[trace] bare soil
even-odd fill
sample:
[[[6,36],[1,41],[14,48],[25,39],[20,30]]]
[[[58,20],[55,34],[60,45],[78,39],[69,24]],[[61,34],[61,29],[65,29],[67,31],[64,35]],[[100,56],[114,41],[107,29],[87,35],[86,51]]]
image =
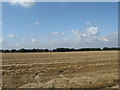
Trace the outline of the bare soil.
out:
[[[86,51],[84,52],[59,52],[39,53],[3,53],[2,58],[2,67],[3,71],[2,76],[2,87],[5,88],[118,88],[118,80],[119,82],[118,75],[118,51]]]

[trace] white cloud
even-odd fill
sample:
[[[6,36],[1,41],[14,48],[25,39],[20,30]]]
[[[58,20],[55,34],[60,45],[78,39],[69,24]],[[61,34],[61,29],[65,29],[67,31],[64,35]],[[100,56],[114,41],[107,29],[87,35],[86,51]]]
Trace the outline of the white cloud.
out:
[[[112,36],[111,34],[112,38],[106,38],[110,35],[106,35],[105,37],[100,36],[102,37],[95,36],[97,37],[93,36],[87,36],[83,38],[79,37],[81,38],[68,39],[64,39],[59,41],[57,40],[53,41],[49,41],[45,43],[43,43],[39,46],[43,48],[44,48],[48,47],[46,48],[53,48],[64,47],[73,48],[77,48],[92,47],[101,47],[99,48],[103,47],[107,47],[105,46],[110,47],[114,47],[115,46],[116,47],[118,45],[117,42],[116,43],[117,39],[117,37],[113,37],[116,35],[112,34]],[[116,39],[116,40],[115,42],[113,39],[113,38]]]
[[[9,34],[7,35],[11,38],[14,38],[15,37],[14,34]]]
[[[71,33],[75,35],[77,37],[86,37],[86,34],[84,33],[80,33],[80,31],[76,30],[71,30]]]
[[[109,40],[105,38],[103,39],[105,43],[108,42],[109,42]]]
[[[34,38],[31,39],[31,42],[25,42],[20,45],[20,44],[18,45],[14,43],[14,45],[8,46],[10,45],[8,44],[4,40],[4,47],[10,46],[8,47],[11,48],[18,48],[22,47],[27,48],[47,48],[49,49],[61,47],[66,48],[64,47],[73,48],[77,48],[92,47],[101,47],[99,48],[106,47],[117,47],[118,45],[118,33],[111,33],[103,36],[103,35],[101,36],[96,34],[98,34],[101,32],[98,29],[98,27],[90,27],[86,30],[84,30],[86,31],[82,33],[80,30],[71,30],[71,33],[74,34],[70,36],[72,37],[65,37],[67,36],[63,33],[65,32],[61,32],[55,31],[57,32],[52,32],[52,34],[56,36],[56,39],[54,39],[44,40],[39,42],[39,40]],[[10,38],[12,38],[15,36],[12,34],[8,34]],[[32,34],[31,32],[30,35],[34,36],[33,32]],[[0,39],[0,42],[2,42],[3,40],[4,39]],[[23,41],[26,39],[22,38],[22,42]],[[69,32],[68,34],[70,34]]]
[[[101,40],[105,43],[109,42],[110,40],[106,38],[102,38]]]
[[[79,34],[81,33],[77,30],[71,30],[71,33],[75,35]]]
[[[35,5],[35,1],[33,0],[9,0],[9,3],[12,5],[20,5],[20,6],[28,8],[34,6]]]
[[[95,36],[95,35],[99,34],[99,32],[98,27],[89,27],[87,30],[88,34],[91,35]]]
[[[52,34],[57,35],[64,35],[64,32],[59,32],[55,31],[57,32],[52,32]]]
[[[87,34],[83,34],[81,35],[85,37],[86,35]]]
[[[38,43],[39,43],[37,39],[33,38],[32,41],[33,45],[38,45]]]
[[[84,47],[103,47],[108,46],[109,47],[113,47],[118,45],[118,34],[116,33],[108,34],[104,36],[98,36],[96,35],[100,33],[97,27],[91,27],[89,28],[88,28],[86,33],[81,33],[80,31],[76,30],[71,30],[71,32],[75,37],[73,40],[69,41],[69,45],[73,45],[72,46],[77,48],[81,47],[79,48]],[[72,44],[73,42],[74,44],[75,45]]]
[[[104,36],[90,36],[85,33],[86,35],[84,38],[84,34],[81,33],[83,36],[75,38],[69,39],[71,38],[64,37],[64,39],[56,40],[50,40],[46,41],[44,40],[39,42],[39,40],[34,38],[32,38],[32,44],[28,42],[25,42],[21,44],[15,45],[15,44],[13,45],[7,44],[8,43],[4,41],[3,44],[4,42],[4,47],[8,47],[8,45],[9,45],[9,48],[22,48],[20,47],[29,48],[47,48],[49,49],[61,47],[66,48],[64,47],[73,48],[77,48],[92,47],[101,47],[99,48],[106,47],[117,47],[118,45],[118,35],[119,34],[115,33],[108,34]],[[76,35],[73,36],[76,37]],[[1,39],[0,39],[1,41],[3,40]]]
[[[105,38],[109,40],[109,43],[113,43],[114,45],[117,44],[118,46],[118,33],[112,33],[105,36]]]
[[[38,23],[40,22],[35,22],[36,25],[40,24]]]
[[[8,48],[8,44],[7,41],[2,38],[0,38],[0,49],[7,49]]]

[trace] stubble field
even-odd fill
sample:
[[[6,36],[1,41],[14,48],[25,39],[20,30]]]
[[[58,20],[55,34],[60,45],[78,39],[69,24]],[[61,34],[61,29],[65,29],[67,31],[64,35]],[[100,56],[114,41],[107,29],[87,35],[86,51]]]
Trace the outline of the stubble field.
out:
[[[84,52],[59,52],[39,53],[3,53],[2,58],[2,67],[3,71],[2,76],[2,87],[5,88],[117,88],[118,86],[118,51],[86,51]]]

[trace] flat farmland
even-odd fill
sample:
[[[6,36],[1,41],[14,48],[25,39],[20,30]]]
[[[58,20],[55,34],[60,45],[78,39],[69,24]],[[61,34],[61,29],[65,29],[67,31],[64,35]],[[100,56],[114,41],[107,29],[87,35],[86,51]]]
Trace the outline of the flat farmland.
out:
[[[2,76],[2,84],[3,88],[117,88],[118,86],[118,51],[83,51],[81,52],[58,52],[38,53],[3,53],[2,56],[2,67],[3,71]]]

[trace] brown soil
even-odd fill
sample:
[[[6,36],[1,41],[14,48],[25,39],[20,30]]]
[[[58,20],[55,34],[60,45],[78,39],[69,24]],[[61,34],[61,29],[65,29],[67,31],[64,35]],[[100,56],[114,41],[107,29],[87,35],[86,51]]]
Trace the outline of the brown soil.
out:
[[[114,88],[118,87],[118,61],[118,51],[88,51],[84,52],[65,52],[37,53],[3,53],[3,57],[2,66],[3,70],[2,77],[2,84],[3,88]]]

